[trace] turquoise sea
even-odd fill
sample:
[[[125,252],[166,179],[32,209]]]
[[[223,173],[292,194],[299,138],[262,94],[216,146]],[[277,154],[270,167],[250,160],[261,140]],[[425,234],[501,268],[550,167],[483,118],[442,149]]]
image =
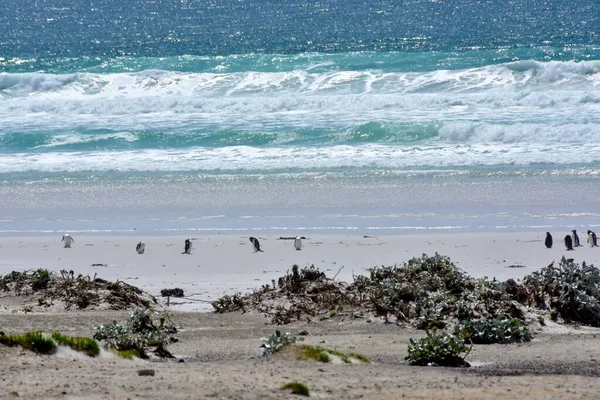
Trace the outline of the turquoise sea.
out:
[[[394,233],[437,231],[553,230],[600,226],[600,3],[580,0],[512,1],[411,0],[407,1],[138,0],[134,1],[22,0],[5,4],[0,17],[0,234],[9,235],[71,231],[157,234],[191,232],[260,231]]]

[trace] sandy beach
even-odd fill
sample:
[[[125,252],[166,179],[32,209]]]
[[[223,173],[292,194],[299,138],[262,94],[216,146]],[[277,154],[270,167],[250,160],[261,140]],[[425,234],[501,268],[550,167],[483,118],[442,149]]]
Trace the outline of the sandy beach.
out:
[[[277,235],[257,235],[264,252],[255,253],[246,235],[211,235],[193,237],[193,249],[191,255],[183,254],[184,236],[74,236],[75,242],[71,248],[63,248],[59,236],[2,238],[0,245],[0,274],[37,268],[65,269],[113,280],[123,280],[158,296],[162,288],[181,287],[185,292],[185,299],[174,299],[169,309],[178,328],[180,341],[169,347],[177,359],[164,362],[123,359],[107,352],[97,359],[91,359],[74,352],[62,351],[53,356],[39,356],[21,349],[0,347],[0,373],[3,383],[0,398],[87,398],[99,399],[154,398],[285,399],[295,397],[278,387],[292,380],[306,383],[313,398],[331,399],[462,398],[470,399],[523,398],[597,399],[600,392],[600,352],[599,329],[570,327],[550,323],[538,330],[533,342],[507,345],[477,345],[468,357],[471,369],[409,367],[404,360],[409,339],[422,336],[423,332],[410,327],[360,319],[333,318],[317,323],[299,322],[280,328],[293,333],[307,330],[306,343],[362,354],[372,360],[372,364],[346,365],[299,361],[286,354],[258,358],[260,339],[278,329],[257,313],[212,314],[209,302],[225,294],[249,291],[283,275],[294,264],[301,266],[314,264],[330,277],[348,281],[373,266],[399,264],[422,253],[447,255],[472,276],[500,279],[519,278],[564,256],[596,264],[600,259],[600,250],[585,245],[567,253],[557,236],[553,249],[546,249],[543,243],[544,233],[510,233],[437,234],[377,236],[325,235],[306,237],[302,251],[295,251],[292,241]],[[10,334],[34,330],[57,331],[72,335],[91,336],[95,325],[127,317],[125,312],[95,311],[48,311],[24,313],[21,306],[0,296],[0,329]],[[155,377],[138,376],[137,371],[146,368],[155,369]],[[140,239],[146,243],[146,252],[139,256],[134,249]]]
[[[308,330],[305,343],[323,346],[345,352],[358,352],[371,359],[373,363],[360,365],[324,364],[314,361],[298,361],[281,353],[267,358],[257,356],[261,337],[272,333],[275,328],[267,325],[261,316],[244,314],[177,313],[172,317],[180,330],[180,341],[169,347],[177,357],[176,361],[160,362],[128,360],[109,354],[97,359],[91,359],[74,352],[65,352],[50,356],[37,356],[30,352],[14,348],[0,347],[1,398],[52,399],[120,399],[133,398],[156,399],[172,398],[183,399],[289,399],[298,397],[279,389],[285,382],[298,381],[307,385],[314,399],[431,399],[443,397],[449,399],[512,399],[517,398],[540,399],[597,399],[600,390],[597,330],[582,329],[568,334],[538,334],[532,342],[521,344],[476,346],[468,359],[472,366],[468,368],[417,367],[405,365],[404,359],[409,338],[422,336],[422,331],[392,325],[368,324],[361,320],[330,320],[315,324],[294,324],[284,329],[294,332]],[[124,313],[91,311],[53,314],[5,314],[0,316],[1,325],[10,333],[34,329],[56,330],[74,335],[91,335],[93,325],[125,317]],[[155,370],[155,377],[138,376],[137,370],[149,368]]]
[[[282,240],[280,235],[256,235],[264,251],[255,253],[247,236],[218,234],[192,237],[193,247],[191,255],[183,254],[185,236],[74,236],[75,242],[71,248],[63,248],[60,236],[24,237],[9,237],[0,239],[0,274],[30,269],[45,268],[56,271],[63,269],[72,270],[77,274],[96,274],[104,279],[122,280],[158,296],[162,288],[181,287],[190,301],[178,300],[174,304],[185,303],[174,308],[181,310],[213,310],[208,303],[225,294],[244,293],[280,277],[295,264],[301,267],[314,265],[331,277],[337,274],[337,279],[350,282],[353,275],[368,274],[367,269],[375,266],[401,264],[413,257],[437,253],[448,256],[471,276],[501,279],[520,278],[565,256],[596,265],[600,264],[600,249],[588,247],[582,235],[582,246],[567,252],[562,242],[563,235],[555,234],[553,249],[547,249],[543,242],[546,233],[523,233],[472,233],[362,236],[356,235],[312,235],[303,240],[303,250],[295,251],[292,240]],[[136,254],[135,247],[139,240],[145,241],[146,251],[143,255]]]

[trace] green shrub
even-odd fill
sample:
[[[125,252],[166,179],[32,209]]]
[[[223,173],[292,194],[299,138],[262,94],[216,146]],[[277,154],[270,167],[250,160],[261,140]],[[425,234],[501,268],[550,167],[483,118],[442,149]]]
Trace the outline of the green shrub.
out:
[[[532,340],[533,336],[529,328],[517,319],[511,319],[502,315],[494,319],[474,321],[462,321],[455,327],[454,334],[462,336],[468,343],[479,344],[483,344],[500,343],[512,341],[527,342]]]
[[[600,326],[600,270],[592,265],[587,265],[584,261],[581,266],[570,259],[563,257],[556,267],[553,263],[523,278],[523,282],[529,289],[533,296],[534,303],[539,307],[545,309],[550,309],[552,315],[563,318],[567,322],[577,322],[585,325]]]
[[[443,313],[445,306],[444,304],[436,303],[432,300],[428,300],[421,308],[419,317],[417,318],[416,327],[420,329],[444,328],[446,324],[443,320]]]
[[[168,344],[179,340],[173,335],[177,331],[168,314],[151,308],[137,308],[131,312],[129,320],[123,323],[119,323],[115,321],[111,323],[95,327],[94,339],[104,342],[106,348],[122,351],[132,350],[138,352],[141,358],[148,358],[146,348],[153,347],[155,353],[161,357],[174,357],[166,348]]]
[[[449,258],[436,253],[433,257],[425,255],[412,259],[400,266],[382,266],[369,269],[369,277],[354,281],[360,284],[360,297],[366,298],[372,310],[387,321],[391,317],[398,321],[412,322],[419,329],[443,328],[446,324],[445,319],[450,318],[469,319],[475,317],[493,317],[501,313],[520,318],[522,314],[519,306],[504,289],[502,283],[473,278],[455,265]],[[358,291],[359,287],[355,285],[354,289]]]
[[[302,341],[305,339],[303,337],[299,337],[293,336],[288,332],[283,333],[278,330],[268,338],[260,338],[264,343],[259,347],[263,350],[263,354],[267,354],[271,355],[279,351],[285,347],[298,341]]]
[[[461,367],[470,365],[464,360],[472,348],[466,345],[463,336],[443,332],[439,334],[436,327],[431,330],[426,331],[426,336],[416,341],[411,338],[408,347],[408,355],[404,358],[412,365],[432,365]],[[461,357],[462,352],[466,354]]]

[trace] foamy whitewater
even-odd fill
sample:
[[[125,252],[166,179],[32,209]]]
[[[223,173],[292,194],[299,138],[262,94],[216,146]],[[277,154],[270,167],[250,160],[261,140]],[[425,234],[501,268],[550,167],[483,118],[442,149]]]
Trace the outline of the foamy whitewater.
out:
[[[141,1],[125,5],[115,0],[105,0],[93,5],[71,0],[40,2],[28,0],[9,5],[0,21],[0,233],[87,232],[143,232],[147,234],[195,231],[312,231],[409,232],[425,230],[542,230],[599,226],[600,124],[600,8],[585,1],[518,2],[508,5],[458,1],[379,2],[375,4],[336,0],[321,2],[227,1],[215,3]]]

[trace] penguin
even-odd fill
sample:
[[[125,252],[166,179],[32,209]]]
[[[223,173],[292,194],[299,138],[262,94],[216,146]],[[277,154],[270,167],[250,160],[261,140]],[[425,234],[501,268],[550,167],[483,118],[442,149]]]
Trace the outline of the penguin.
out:
[[[566,235],[564,239],[564,241],[566,248],[567,251],[572,250],[573,250],[573,243],[572,239],[570,235]]]
[[[297,250],[301,250],[302,246],[302,242],[300,237],[296,237],[294,241],[294,248]]]
[[[551,234],[548,232],[546,232],[545,245],[548,248],[552,248],[553,242],[553,240]]]
[[[593,231],[589,230],[587,231],[588,237],[587,241],[591,248],[592,247],[597,247],[597,239],[596,235]]]
[[[580,243],[579,238],[576,232],[576,230],[572,230],[572,237],[573,247],[580,247]]]
[[[144,254],[145,248],[145,243],[142,241],[141,241],[137,244],[136,249],[137,253],[140,254]]]
[[[186,239],[185,241],[184,252],[181,254],[191,254],[192,244],[192,243],[190,239]]]
[[[70,248],[72,243],[74,243],[75,242],[73,238],[67,233],[68,234],[64,234],[61,240],[63,243],[64,241],[64,248]]]
[[[253,237],[248,238],[253,245],[255,252],[262,252],[264,251],[260,249],[260,245],[259,240]]]

